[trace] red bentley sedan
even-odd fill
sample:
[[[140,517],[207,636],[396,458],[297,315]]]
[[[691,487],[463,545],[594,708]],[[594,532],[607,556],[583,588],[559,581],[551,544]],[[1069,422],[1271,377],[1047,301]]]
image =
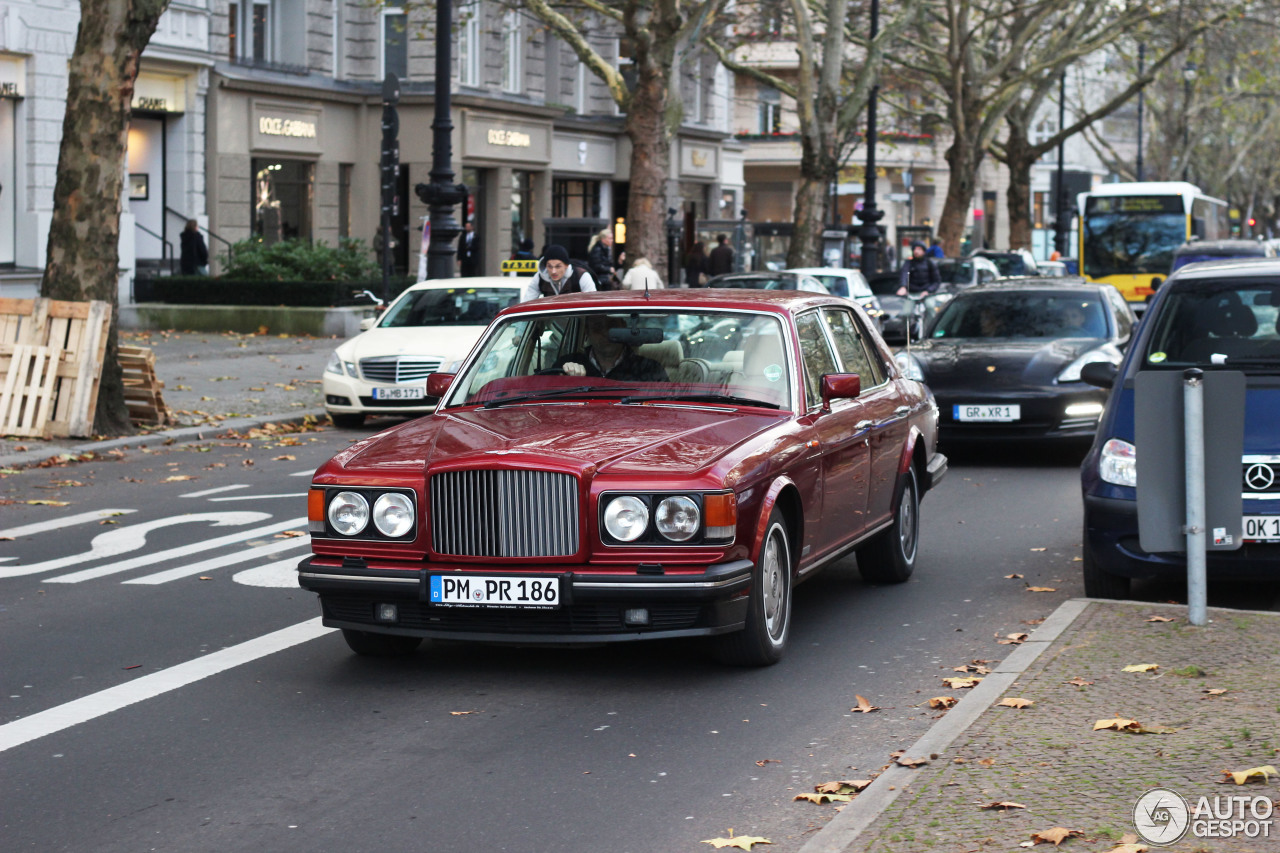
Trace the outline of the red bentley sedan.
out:
[[[920,497],[942,479],[948,463],[936,450],[938,411],[928,388],[905,377],[861,310],[846,299],[813,293],[699,289],[592,293],[537,300],[506,309],[493,321],[456,375],[431,375],[426,395],[441,398],[435,413],[356,442],[317,470],[309,492],[308,514],[314,554],[299,565],[300,585],[319,594],[324,624],[339,628],[355,653],[378,655],[409,653],[425,638],[557,643],[707,636],[721,660],[746,665],[774,664],[788,645],[794,585],[853,551],[865,580],[905,582],[917,559]]]

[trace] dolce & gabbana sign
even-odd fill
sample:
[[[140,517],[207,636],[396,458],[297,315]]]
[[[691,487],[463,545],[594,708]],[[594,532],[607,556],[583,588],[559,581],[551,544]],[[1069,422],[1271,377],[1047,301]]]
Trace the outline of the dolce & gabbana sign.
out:
[[[301,109],[295,106],[278,105],[266,102],[254,102],[251,109],[251,127],[252,144],[255,149],[267,149],[311,153],[320,151],[322,128],[320,110]]]

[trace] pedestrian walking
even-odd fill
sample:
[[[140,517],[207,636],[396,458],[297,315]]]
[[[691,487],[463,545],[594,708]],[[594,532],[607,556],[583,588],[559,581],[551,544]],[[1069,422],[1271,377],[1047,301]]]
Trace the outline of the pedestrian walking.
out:
[[[552,244],[545,247],[539,272],[528,279],[522,290],[521,302],[529,301],[544,296],[552,296],[566,293],[593,292],[597,290],[596,285],[589,271],[584,267],[571,263],[567,250],[563,246]]]
[[[728,245],[728,235],[721,234],[716,237],[718,245],[710,252],[708,263],[708,274],[712,277],[733,271],[734,250]]]
[[[592,275],[600,290],[616,290],[617,274],[613,253],[614,238],[611,229],[606,228],[594,234],[588,248],[588,261]]]
[[[480,263],[480,250],[479,239],[475,233],[473,220],[468,219],[466,223],[463,238],[458,248],[458,255],[460,263],[460,277],[471,277],[479,275]]]
[[[189,219],[180,237],[180,274],[185,275],[208,275],[208,249],[200,232],[197,220]]]
[[[704,247],[702,241],[695,241],[687,254],[685,262],[685,280],[686,286],[691,288],[705,286],[708,280],[708,259],[704,251]]]
[[[940,259],[945,257],[945,253],[938,240],[936,238],[931,241],[931,244],[928,250],[928,255],[933,258]]]
[[[533,251],[534,243],[532,239],[526,237],[519,241],[518,247],[511,257],[512,260],[536,260],[536,256]]]
[[[903,263],[900,272],[900,286],[896,294],[902,296],[913,294],[934,292],[941,286],[941,278],[936,262],[926,255],[926,248],[922,242],[916,241],[912,243],[912,257]]]
[[[622,282],[623,289],[634,290],[645,290],[660,289],[665,288],[657,272],[646,258],[638,258],[625,275]]]

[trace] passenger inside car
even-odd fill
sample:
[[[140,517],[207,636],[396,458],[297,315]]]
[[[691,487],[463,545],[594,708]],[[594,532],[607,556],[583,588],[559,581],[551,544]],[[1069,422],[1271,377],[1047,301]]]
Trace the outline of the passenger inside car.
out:
[[[562,369],[567,375],[600,377],[617,380],[632,381],[670,382],[667,372],[660,363],[637,353],[627,344],[612,338],[609,334],[610,329],[625,329],[627,324],[625,318],[600,315],[592,315],[585,320],[586,346],[582,352],[563,356],[553,365],[553,369]]]

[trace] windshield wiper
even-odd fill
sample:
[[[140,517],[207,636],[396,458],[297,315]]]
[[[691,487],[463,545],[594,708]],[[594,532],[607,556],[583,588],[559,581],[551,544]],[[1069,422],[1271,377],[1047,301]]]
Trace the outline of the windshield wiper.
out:
[[[483,404],[482,408],[492,408],[505,405],[582,394],[593,397],[604,396],[616,396],[621,392],[631,391],[635,388],[625,386],[618,388],[603,388],[599,386],[577,386],[569,388],[564,388],[490,400]]]
[[[698,402],[722,403],[778,409],[782,407],[778,404],[761,400],[732,395],[708,393],[681,394],[676,393],[650,395],[636,395],[624,397],[619,402],[627,404],[650,401],[668,401],[672,400]]]

